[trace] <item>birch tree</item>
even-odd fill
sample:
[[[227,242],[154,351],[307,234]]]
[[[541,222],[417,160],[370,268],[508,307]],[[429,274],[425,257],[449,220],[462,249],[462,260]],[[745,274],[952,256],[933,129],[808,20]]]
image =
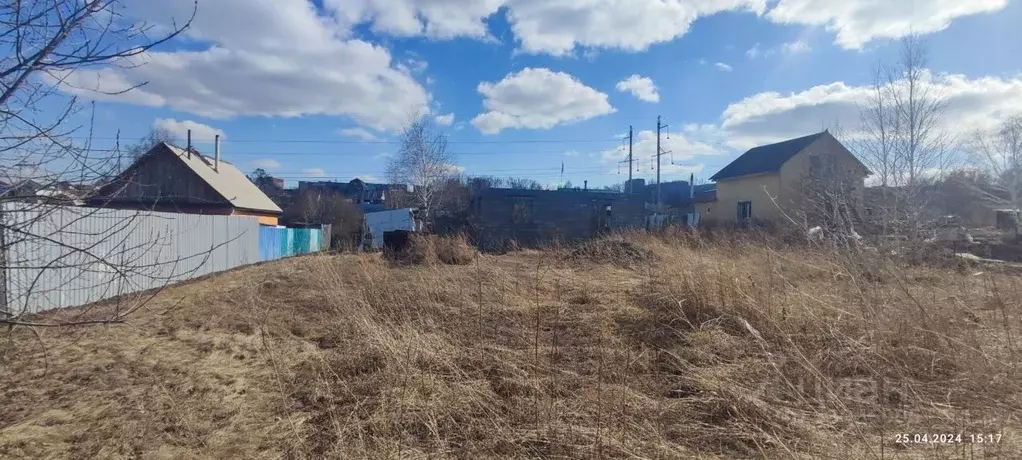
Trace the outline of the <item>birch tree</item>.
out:
[[[933,81],[931,73],[926,67],[928,63],[928,50],[924,41],[915,35],[902,39],[900,61],[888,71],[889,102],[894,113],[894,152],[897,157],[894,172],[898,184],[914,189],[928,172],[948,167],[953,164],[953,137],[948,132],[946,123],[947,99],[941,90]]]
[[[447,184],[458,176],[454,163],[454,156],[448,149],[448,140],[446,135],[440,131],[430,117],[421,116],[413,119],[405,128],[400,139],[398,152],[388,163],[386,175],[392,183],[409,185],[413,187],[411,194],[414,204],[421,208],[426,219],[432,219],[443,199],[443,195],[447,189]]]

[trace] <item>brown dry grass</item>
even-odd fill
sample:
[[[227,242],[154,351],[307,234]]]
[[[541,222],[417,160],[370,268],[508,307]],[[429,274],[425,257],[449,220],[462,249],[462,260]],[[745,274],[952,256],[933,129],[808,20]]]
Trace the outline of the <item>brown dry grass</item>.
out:
[[[477,252],[464,236],[440,237],[433,235],[413,233],[409,236],[408,245],[403,251],[397,251],[385,250],[384,255],[385,259],[400,265],[434,265],[438,264],[457,265],[466,265],[472,263],[475,259]]]
[[[476,257],[471,264],[392,267],[377,255],[312,256],[253,267],[166,290],[126,325],[68,330],[16,331],[1,349],[0,458],[646,458],[1022,458],[1019,441],[1020,385],[1018,345],[1022,292],[1018,278],[999,274],[904,266],[875,256],[839,254],[820,249],[776,250],[737,241],[627,236],[657,257],[628,266],[582,260],[565,248]],[[897,445],[896,433],[1003,433],[997,445]]]

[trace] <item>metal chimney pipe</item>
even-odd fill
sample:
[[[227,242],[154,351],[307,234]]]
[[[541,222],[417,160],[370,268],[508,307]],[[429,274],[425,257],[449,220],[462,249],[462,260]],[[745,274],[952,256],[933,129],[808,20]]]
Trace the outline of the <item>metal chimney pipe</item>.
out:
[[[215,153],[214,162],[214,172],[218,172],[219,165],[220,159],[220,135],[216,133],[214,141],[214,155]]]
[[[694,173],[690,173],[690,182],[689,180],[690,186],[690,199],[694,199]]]
[[[587,182],[589,181],[585,180],[584,181],[584,190],[587,190]]]
[[[187,146],[186,150],[188,159],[191,159],[192,141],[191,131],[189,128],[187,131]]]

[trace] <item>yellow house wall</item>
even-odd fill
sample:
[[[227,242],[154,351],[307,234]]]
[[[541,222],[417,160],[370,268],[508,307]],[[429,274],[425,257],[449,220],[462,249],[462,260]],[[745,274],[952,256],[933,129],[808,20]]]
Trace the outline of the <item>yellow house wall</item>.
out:
[[[831,137],[825,136],[812,144],[807,148],[787,161],[780,169],[781,183],[785,186],[781,189],[785,204],[792,210],[803,209],[806,204],[803,199],[804,194],[801,190],[803,178],[809,176],[810,159],[813,154],[828,156],[827,162],[836,162],[842,170],[852,171],[861,170],[862,166],[855,159],[841,144]],[[864,183],[866,175],[863,169],[860,180],[855,181],[855,186],[849,193],[856,203],[861,212],[865,188]]]
[[[776,196],[780,189],[780,175],[775,173],[741,177],[717,182],[717,200],[712,203],[701,204],[697,209],[702,213],[701,219],[713,220],[725,223],[729,222],[734,223],[737,219],[738,203],[744,201],[752,202],[752,215],[753,219],[776,220],[779,216],[778,208],[771,201],[770,196]]]

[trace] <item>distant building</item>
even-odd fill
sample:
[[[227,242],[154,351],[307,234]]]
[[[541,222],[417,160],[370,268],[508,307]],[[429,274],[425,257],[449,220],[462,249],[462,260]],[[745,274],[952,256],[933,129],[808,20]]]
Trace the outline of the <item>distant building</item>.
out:
[[[0,182],[0,195],[3,195],[6,199],[32,197],[36,196],[37,191],[41,190],[43,186],[35,181],[31,180],[23,180],[15,182],[9,183],[4,182]]]
[[[258,177],[253,179],[252,181],[263,193],[272,198],[273,198],[281,194],[285,188],[285,183],[284,179],[272,177],[273,176],[267,176],[265,177]]]
[[[472,198],[470,213],[470,221],[478,243],[483,249],[497,249],[505,247],[513,240],[524,246],[532,246],[552,241],[572,242],[587,239],[612,230],[627,228],[640,228],[644,225],[645,201],[642,194],[630,194],[601,191],[567,190],[533,190],[492,188],[478,191]]]
[[[0,182],[0,195],[7,201],[15,201],[61,205],[69,205],[76,206],[84,204],[84,200],[92,193],[94,186],[87,184],[80,184],[63,181],[44,184],[33,180],[24,180],[13,184]]]
[[[89,205],[125,209],[138,209],[195,214],[244,215],[257,217],[261,224],[276,226],[282,211],[269,197],[232,164],[219,158],[219,151],[212,157],[205,156],[194,149],[184,149],[165,143],[160,143],[139,158],[128,168],[114,179],[100,188],[95,197],[89,200]]]
[[[360,205],[364,212],[375,212],[388,209],[388,205],[392,204],[396,193],[408,190],[408,186],[400,184],[367,183],[357,178],[349,182],[323,181],[300,181],[298,188],[300,193],[306,190],[317,190],[337,193]]]
[[[396,209],[384,211],[365,213],[365,224],[368,231],[365,243],[370,244],[377,249],[383,249],[385,240],[384,237],[386,233],[394,231],[419,232],[423,231],[424,227],[424,223],[421,218],[417,209],[411,208]]]

